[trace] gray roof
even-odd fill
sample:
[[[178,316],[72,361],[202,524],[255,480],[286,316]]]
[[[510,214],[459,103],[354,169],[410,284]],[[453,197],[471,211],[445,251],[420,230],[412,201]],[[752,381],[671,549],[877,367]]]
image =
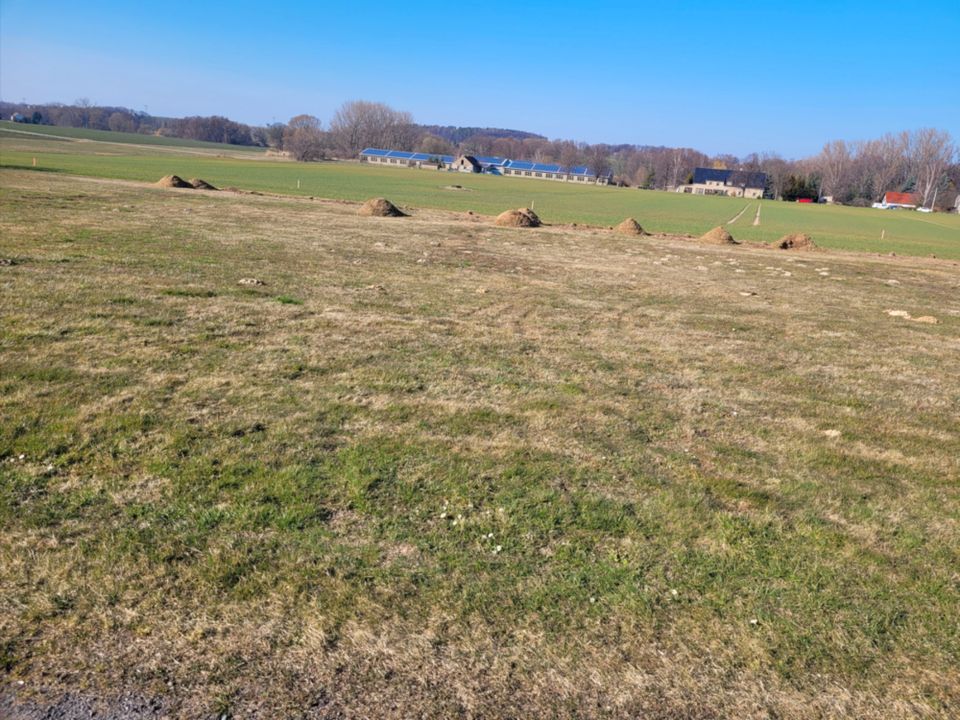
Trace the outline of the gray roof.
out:
[[[765,189],[767,179],[765,173],[736,170],[728,170],[699,167],[695,169],[693,183],[698,184],[705,184],[709,182],[720,182],[727,186],[742,187]]]

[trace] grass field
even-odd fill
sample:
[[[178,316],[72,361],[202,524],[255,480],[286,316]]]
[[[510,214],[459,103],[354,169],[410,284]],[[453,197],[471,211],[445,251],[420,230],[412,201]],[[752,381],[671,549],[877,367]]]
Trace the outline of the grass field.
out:
[[[428,210],[397,220],[358,217],[350,203],[176,190],[4,168],[0,172],[0,260],[0,343],[0,707],[59,708],[92,696],[135,717],[232,717],[925,718],[953,718],[960,702],[960,275],[955,261],[707,246],[679,238],[624,238],[602,230],[559,227],[525,231],[496,228],[483,219]],[[178,158],[174,168],[69,152],[43,163],[89,173],[199,174],[215,182],[284,183],[290,168],[349,197],[372,179],[399,197],[403,173],[339,166],[256,165]],[[571,198],[663,203],[662,223],[689,198],[600,189],[571,194],[527,182],[548,220]],[[459,178],[481,198],[506,190],[501,179]],[[889,309],[937,319],[934,325],[891,315]],[[737,202],[703,203],[732,217]],[[822,219],[841,209],[801,208]]]
[[[30,168],[36,156],[40,170],[91,176],[152,182],[167,174],[203,178],[220,187],[233,186],[255,191],[358,201],[380,195],[411,208],[434,208],[495,215],[508,208],[532,205],[546,222],[611,226],[631,215],[652,232],[699,235],[717,225],[728,222],[746,207],[746,211],[729,229],[739,240],[769,243],[790,232],[807,232],[823,247],[960,259],[960,216],[933,214],[742,200],[729,198],[683,196],[678,194],[622,188],[582,187],[542,181],[363,166],[353,163],[296,163],[264,159],[263,153],[223,146],[185,149],[50,140],[7,132],[0,126],[0,167]],[[752,226],[758,204],[762,204],[760,226]],[[452,185],[461,185],[463,189],[448,189]]]
[[[38,135],[53,139],[62,138],[92,141],[103,143],[157,147],[196,148],[225,151],[233,154],[238,152],[252,155],[265,153],[263,148],[250,147],[136,133],[130,133],[68,127],[37,125],[18,123],[6,120],[0,120],[0,132],[12,137],[18,137]]]

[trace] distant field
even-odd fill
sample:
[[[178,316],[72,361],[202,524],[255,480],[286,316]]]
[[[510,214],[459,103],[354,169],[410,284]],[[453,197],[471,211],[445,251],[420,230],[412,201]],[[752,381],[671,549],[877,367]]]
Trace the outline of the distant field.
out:
[[[402,219],[359,218],[351,205],[298,198],[178,191],[43,172],[0,169],[0,691],[0,717],[9,692],[40,709],[26,718],[91,718],[71,711],[91,695],[107,704],[98,717],[175,718],[577,718],[581,720],[841,720],[955,720],[960,702],[960,274],[954,261],[707,245],[671,237],[626,238],[604,230],[561,227],[522,231],[430,209]],[[651,225],[671,223],[670,207],[731,216],[738,204],[661,195],[458,178],[495,204],[518,204],[523,190],[546,214],[649,202]],[[318,187],[352,193],[424,178],[409,200],[444,197],[437,176],[334,166],[296,167]],[[164,171],[287,182],[280,168],[177,158]],[[87,161],[94,170],[135,171],[130,159],[49,155],[43,163]],[[813,218],[849,217],[826,208],[801,208]]]
[[[807,232],[823,247],[865,251],[960,258],[960,217],[841,207],[753,201],[605,187],[580,187],[543,181],[363,166],[353,163],[295,163],[247,157],[232,146],[177,148],[62,141],[14,134],[0,129],[0,166],[30,168],[35,156],[40,170],[150,182],[168,174],[202,178],[219,186],[233,186],[257,191],[360,201],[379,194],[410,208],[435,208],[494,215],[510,207],[532,206],[546,222],[612,225],[631,215],[652,232],[698,235],[731,219],[746,207],[746,211],[729,229],[740,240],[769,243],[790,232]],[[759,226],[752,226],[758,204],[762,206]],[[231,154],[221,158],[216,148]]]
[[[217,149],[253,153],[264,153],[263,148],[251,147],[167,137],[137,133],[129,133],[66,127],[24,124],[3,120],[0,124],[0,130],[19,135],[27,135],[36,134],[48,136],[113,143],[152,146]]]

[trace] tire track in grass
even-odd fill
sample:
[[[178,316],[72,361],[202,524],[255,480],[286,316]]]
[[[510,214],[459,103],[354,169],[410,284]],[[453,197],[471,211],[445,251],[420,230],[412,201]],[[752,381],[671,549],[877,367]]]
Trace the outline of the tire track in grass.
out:
[[[760,217],[762,204],[758,203],[755,217],[752,224],[754,226],[760,226]]]
[[[728,225],[733,224],[742,216],[749,206],[749,203],[744,206],[742,210],[726,223]]]

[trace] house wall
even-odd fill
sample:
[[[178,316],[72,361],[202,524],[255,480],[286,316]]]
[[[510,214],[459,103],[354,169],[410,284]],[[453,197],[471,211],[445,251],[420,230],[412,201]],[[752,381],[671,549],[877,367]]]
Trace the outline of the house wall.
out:
[[[750,199],[758,199],[762,198],[764,192],[762,188],[743,188],[735,186],[728,186],[715,181],[711,181],[706,183],[696,183],[682,187],[680,191],[700,195],[718,194],[733,197],[744,197]]]

